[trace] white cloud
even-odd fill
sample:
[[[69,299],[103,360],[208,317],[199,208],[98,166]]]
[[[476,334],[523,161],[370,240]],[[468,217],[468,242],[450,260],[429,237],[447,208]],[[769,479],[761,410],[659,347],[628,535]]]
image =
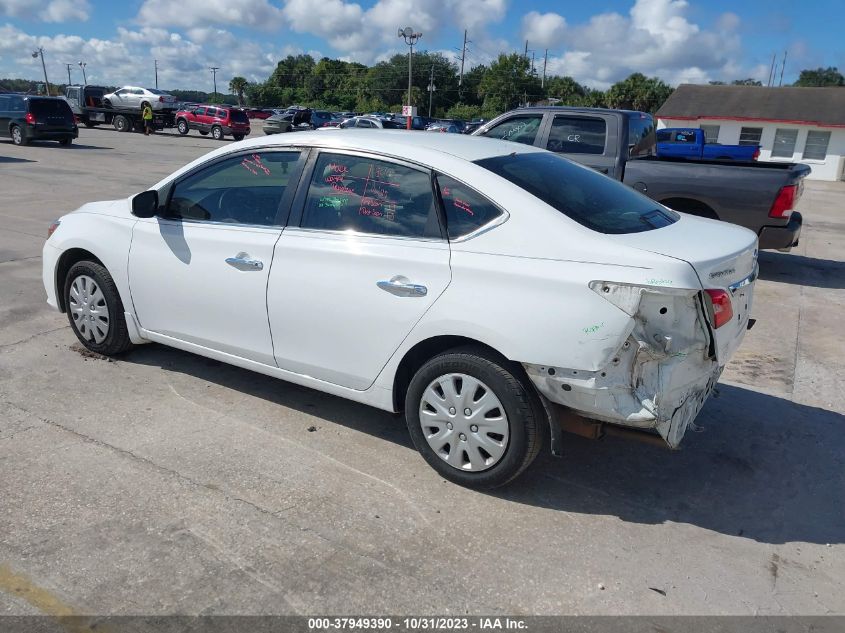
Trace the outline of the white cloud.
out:
[[[522,18],[522,29],[523,39],[527,39],[535,45],[542,48],[548,48],[553,47],[560,42],[564,35],[567,24],[564,17],[556,13],[548,13],[542,14],[535,11],[531,11]]]
[[[177,2],[170,0],[144,0],[135,19],[141,25],[171,28],[192,28],[211,25],[251,27],[266,30],[278,28],[282,23],[282,11],[265,0],[181,0]]]
[[[88,0],[0,0],[0,15],[28,19],[37,19],[47,22],[86,21],[90,16],[91,6]]]

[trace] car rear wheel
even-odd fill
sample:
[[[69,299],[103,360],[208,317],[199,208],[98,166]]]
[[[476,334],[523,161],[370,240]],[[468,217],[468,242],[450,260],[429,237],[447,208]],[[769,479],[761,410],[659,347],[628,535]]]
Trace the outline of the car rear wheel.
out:
[[[543,418],[542,405],[531,387],[507,361],[479,348],[461,348],[438,355],[423,365],[413,377],[406,396],[405,409],[406,421],[415,446],[429,464],[443,477],[455,483],[472,488],[489,489],[506,484],[526,469],[537,455],[542,443],[540,428]]]
[[[240,134],[236,135],[233,135],[233,139],[236,141],[240,141],[244,139],[244,135]]]
[[[62,146],[69,146],[71,145],[73,140],[72,137],[66,137],[59,140],[59,144]]]
[[[106,269],[96,262],[82,261],[73,265],[66,276],[64,287],[65,305],[70,325],[80,342],[89,350],[104,355],[114,355],[125,351],[131,347],[123,305],[113,279]]]
[[[224,135],[223,132],[222,128],[218,126],[214,126],[211,131],[212,137],[216,140],[222,140]]]
[[[20,126],[15,125],[11,127],[10,133],[13,143],[20,146],[28,144],[28,140],[23,134],[23,132]]]
[[[189,127],[185,119],[181,119],[177,122],[177,126],[178,132],[182,135],[187,135],[189,131]]]

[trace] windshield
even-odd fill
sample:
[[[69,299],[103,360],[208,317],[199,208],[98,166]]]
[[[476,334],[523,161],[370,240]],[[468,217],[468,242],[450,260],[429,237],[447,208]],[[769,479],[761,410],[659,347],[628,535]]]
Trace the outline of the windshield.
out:
[[[167,94],[162,91],[155,89],[144,88],[146,89],[143,89],[150,93],[157,95],[162,95]]]
[[[532,152],[495,157],[476,161],[481,166],[517,185],[572,219],[586,227],[604,234],[618,234],[642,232],[670,225],[679,219],[678,215],[625,185],[549,152]]]

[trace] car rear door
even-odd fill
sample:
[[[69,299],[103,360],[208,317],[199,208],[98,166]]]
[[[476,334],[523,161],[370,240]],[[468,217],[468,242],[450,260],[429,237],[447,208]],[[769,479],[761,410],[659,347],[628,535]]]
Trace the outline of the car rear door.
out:
[[[276,247],[268,286],[267,303],[276,361],[282,369],[357,390],[367,389],[409,332],[450,283],[449,245],[442,235],[435,204],[430,172],[400,161],[358,152],[326,151],[316,154],[300,188],[292,217]]]
[[[273,348],[267,316],[266,289],[273,251],[293,195],[287,184],[297,182],[302,166],[300,150],[257,150],[225,156],[208,163],[179,179],[165,198],[160,217],[138,220],[134,226],[128,269],[131,295],[140,326],[178,347],[180,342],[199,346],[275,367]]]
[[[5,137],[10,137],[10,127],[11,117],[10,106],[9,106],[11,97],[4,95],[0,95],[0,136]]]
[[[543,147],[549,150],[560,154],[567,158],[588,166],[613,178],[618,179],[619,154],[621,146],[619,142],[619,125],[617,117],[607,114],[574,112],[556,114],[552,116]]]

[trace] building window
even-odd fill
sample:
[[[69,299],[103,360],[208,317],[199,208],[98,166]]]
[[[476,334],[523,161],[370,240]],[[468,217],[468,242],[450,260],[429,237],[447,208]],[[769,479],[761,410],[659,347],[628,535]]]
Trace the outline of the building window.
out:
[[[706,144],[714,144],[718,143],[718,138],[720,130],[720,125],[700,125],[701,129],[704,134]]]
[[[830,131],[809,131],[804,149],[803,158],[806,159],[825,160],[827,153],[828,146],[830,138]]]
[[[798,129],[784,129],[778,128],[776,131],[771,156],[773,157],[792,158],[797,140]]]
[[[761,128],[742,127],[740,132],[739,145],[760,145],[761,138],[763,129]]]

